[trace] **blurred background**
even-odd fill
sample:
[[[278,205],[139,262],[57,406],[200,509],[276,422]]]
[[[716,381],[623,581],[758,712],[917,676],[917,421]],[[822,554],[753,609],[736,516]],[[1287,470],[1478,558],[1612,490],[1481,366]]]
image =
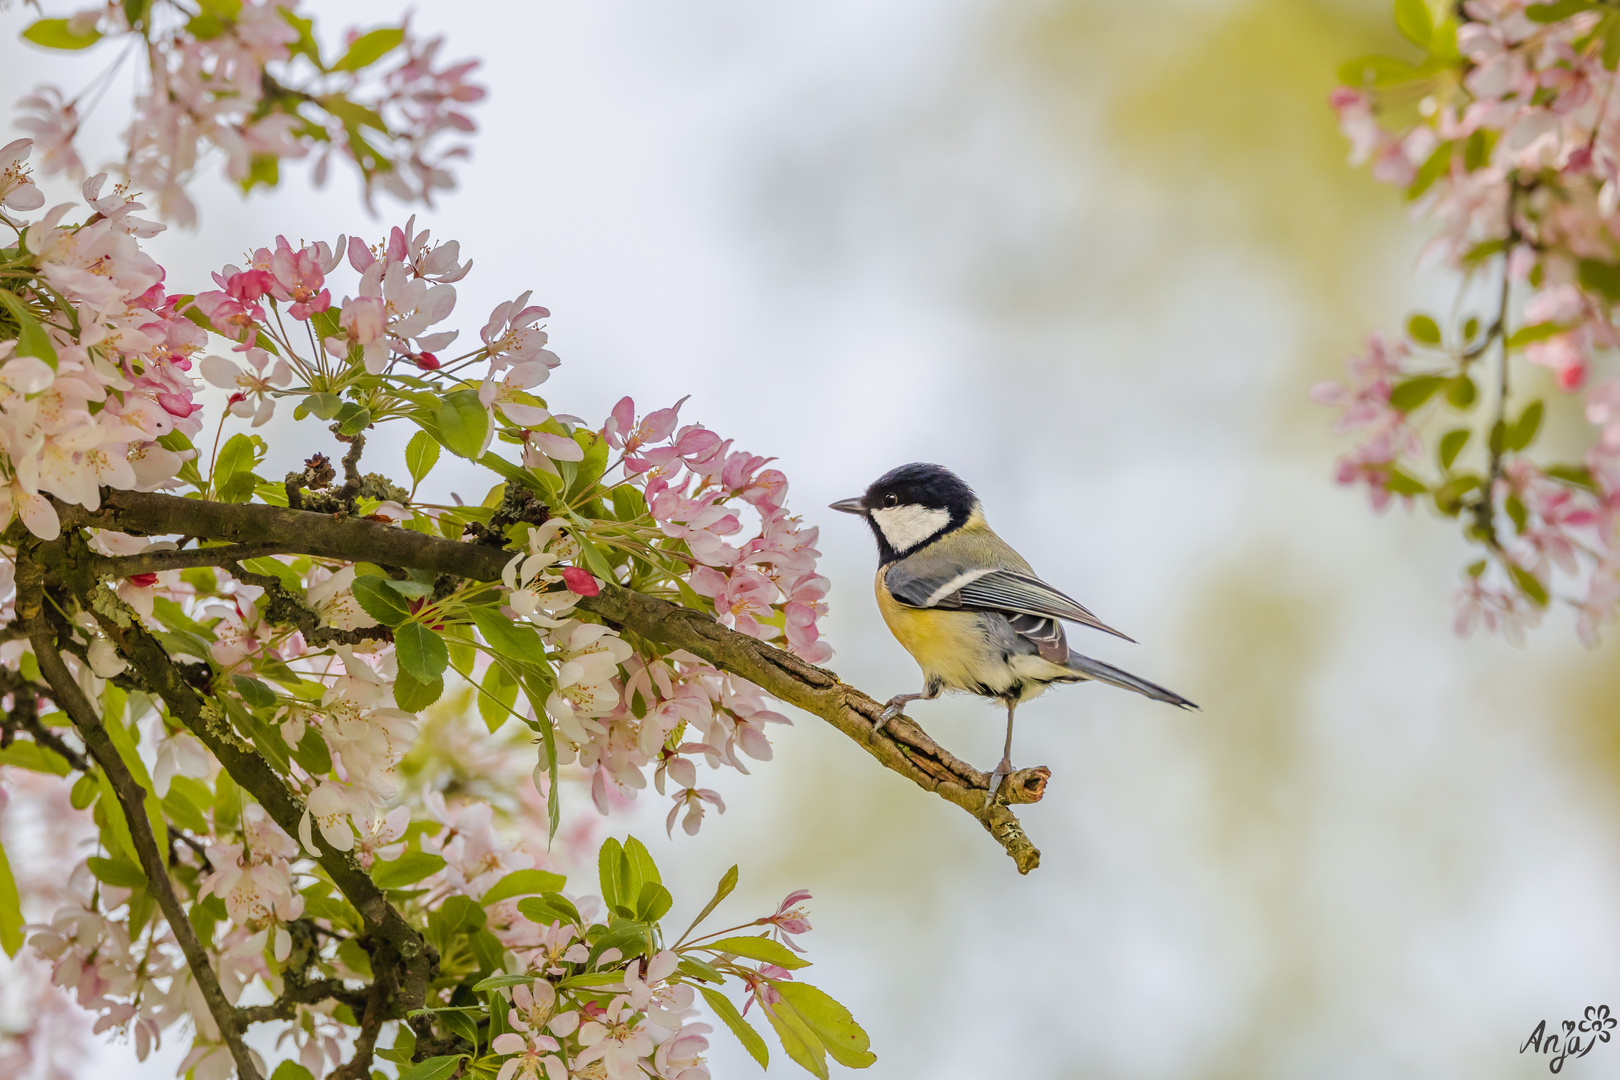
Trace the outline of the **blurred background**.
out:
[[[492,305],[532,287],[564,363],[545,389],[553,408],[598,421],[622,394],[651,409],[692,394],[682,413],[781,461],[796,510],[820,525],[839,674],[879,698],[918,687],[917,668],[883,629],[871,598],[872,544],[861,524],[822,508],[907,460],[941,461],[978,487],[994,525],[1048,577],[1144,644],[1087,637],[1095,653],[1200,701],[1191,714],[1095,685],[1061,689],[1021,710],[1015,763],[1052,767],[1050,794],[1021,815],[1044,860],[1027,879],[962,812],[885,771],[819,720],[799,714],[753,777],[718,776],[729,809],[694,838],[664,838],[666,801],[651,794],[607,827],[648,841],[684,912],[736,861],[744,884],[727,908],[747,918],[799,886],[813,891],[812,980],[848,1004],[873,1037],[874,1078],[1536,1077],[1547,1061],[1516,1052],[1533,1027],[1620,997],[1620,753],[1614,648],[1580,649],[1568,614],[1554,613],[1526,649],[1453,638],[1451,598],[1465,553],[1452,525],[1398,510],[1381,517],[1329,480],[1337,443],[1305,389],[1337,372],[1368,331],[1450,298],[1453,282],[1417,264],[1423,237],[1393,193],[1348,167],[1326,98],[1341,60],[1399,46],[1385,0],[892,0],[460,3],[420,8],[416,25],[445,32],[449,56],[481,55],[490,96],[460,189],[417,220],[476,260],[452,324],[473,335]],[[280,192],[243,201],[217,177],[199,183],[202,227],[152,242],[178,290],[275,237],[380,236],[406,213],[367,217],[346,172],[316,195],[295,174]],[[957,754],[988,768],[1000,754],[1001,712],[963,698],[916,705],[911,715]],[[13,101],[42,77],[81,86],[107,58],[48,59],[11,37],[0,92]],[[397,16],[394,3],[310,3],[328,33]],[[170,1076],[185,1046],[168,1045],[137,1071],[124,1045],[102,1051],[117,1076]],[[757,1068],[723,1031],[712,1040],[716,1078],[753,1076]],[[122,118],[115,92],[89,125],[82,149],[110,148]],[[1573,1075],[1620,1076],[1620,1043],[1565,1066]],[[313,426],[270,462],[275,475],[326,435]]]

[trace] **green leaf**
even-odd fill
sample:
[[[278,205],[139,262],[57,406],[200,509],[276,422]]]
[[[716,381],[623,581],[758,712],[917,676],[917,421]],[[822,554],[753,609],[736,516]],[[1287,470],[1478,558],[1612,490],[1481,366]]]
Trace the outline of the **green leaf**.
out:
[[[765,1042],[758,1032],[738,1011],[726,996],[717,990],[700,985],[698,989],[711,1009],[730,1029],[742,1045],[763,1069],[768,1066],[768,1050]]]
[[[89,868],[93,876],[104,883],[118,887],[133,888],[143,887],[147,882],[147,877],[139,868],[120,860],[92,856],[88,860]]]
[[[408,620],[412,613],[407,601],[395,590],[389,587],[389,580],[378,575],[362,575],[355,578],[352,589],[357,601],[365,612],[384,625],[396,627]]]
[[[404,38],[404,30],[398,26],[374,30],[360,36],[342,57],[333,64],[331,71],[353,71],[367,67],[401,44]]]
[[[1528,405],[1513,424],[1506,434],[1503,447],[1508,450],[1521,450],[1529,446],[1538,432],[1544,412],[1543,402],[1538,399]]]
[[[1578,260],[1578,278],[1580,285],[1588,291],[1599,293],[1612,302],[1620,301],[1620,266],[1588,258]]]
[[[822,1080],[828,1080],[829,1075],[825,1060],[825,1049],[815,1033],[793,1007],[785,1003],[779,1003],[776,1007],[765,1007],[765,1013],[784,1050],[791,1059]]]
[[[445,1080],[455,1073],[465,1055],[448,1055],[428,1058],[407,1069],[401,1070],[398,1080]]]
[[[150,8],[151,0],[121,0],[127,22],[133,28],[139,28],[145,19]]]
[[[440,453],[439,444],[424,431],[418,431],[409,441],[406,450],[406,463],[411,476],[416,483],[420,483],[430,472],[438,460]]]
[[[233,676],[232,682],[245,701],[254,708],[269,708],[276,705],[277,699],[273,691],[262,681],[244,676]]]
[[[1399,495],[1419,495],[1426,494],[1429,489],[1424,483],[1398,469],[1392,469],[1384,485],[1386,490]]]
[[[1409,338],[1421,344],[1435,346],[1439,345],[1442,339],[1440,330],[1435,320],[1430,316],[1423,314],[1415,314],[1409,320],[1407,326]]]
[[[1517,533],[1521,535],[1526,531],[1528,523],[1528,510],[1520,497],[1514,493],[1510,493],[1504,501],[1504,508],[1513,524]]]
[[[437,420],[443,445],[457,455],[475,461],[481,456],[489,426],[489,415],[473,389],[461,389],[446,395],[438,405]]]
[[[626,879],[626,898],[639,895],[641,887],[648,882],[661,883],[661,877],[654,861],[643,844],[633,836],[628,836],[624,845],[624,853],[629,863],[630,873]]]
[[[1597,485],[1589,469],[1583,466],[1554,465],[1548,467],[1544,470],[1548,476],[1566,484],[1583,488],[1587,490],[1596,491]]]
[[[1605,14],[1601,26],[1601,32],[1604,44],[1601,55],[1601,63],[1606,70],[1613,72],[1620,66],[1620,19],[1612,9]]]
[[[0,304],[18,324],[17,344],[14,354],[20,356],[32,356],[44,361],[54,370],[58,367],[58,358],[44,325],[31,313],[21,299],[11,291],[0,288]]]
[[[398,889],[418,882],[442,869],[446,861],[442,856],[422,851],[408,851],[392,862],[377,862],[372,868],[372,878],[380,889]]]
[[[1524,345],[1548,339],[1562,332],[1564,328],[1553,322],[1542,322],[1521,327],[1509,336],[1507,344],[1510,349],[1518,348]]]
[[[1383,88],[1415,81],[1423,77],[1422,70],[1406,61],[1386,56],[1370,55],[1356,58],[1340,66],[1338,73],[1339,80],[1346,85],[1359,89],[1368,87]]]
[[[673,899],[669,891],[658,882],[646,882],[642,886],[636,902],[636,918],[646,923],[657,923],[672,907]]]
[[[1447,402],[1457,409],[1466,409],[1473,404],[1477,396],[1477,388],[1471,377],[1465,374],[1459,374],[1450,380],[1446,388]]]
[[[1594,0],[1556,0],[1556,2],[1529,6],[1525,9],[1525,16],[1531,21],[1539,23],[1548,23],[1560,21],[1587,10],[1591,10],[1599,6]]]
[[[810,985],[794,982],[776,982],[774,987],[794,1009],[820,1040],[835,1061],[849,1068],[866,1068],[877,1059],[869,1050],[869,1038],[847,1009],[820,989]]]
[[[1394,0],[1394,16],[1397,27],[1403,36],[1420,48],[1429,49],[1434,31],[1432,15],[1425,0]]]
[[[1416,376],[1395,385],[1390,394],[1390,402],[1393,407],[1403,412],[1410,412],[1422,405],[1450,381],[1449,377],[1441,376]]]
[[[534,975],[513,975],[503,974],[482,979],[472,987],[473,992],[478,993],[521,985],[531,985],[538,976]]]
[[[605,904],[610,911],[617,907],[628,907],[624,898],[623,882],[629,863],[624,859],[622,846],[614,837],[607,837],[599,849],[598,861],[600,893]]]
[[[301,419],[306,415],[312,414],[322,420],[333,420],[345,404],[338,395],[331,393],[314,393],[304,398],[294,410],[294,419]]]
[[[738,865],[733,865],[722,877],[713,897],[692,922],[685,933],[689,933],[694,929],[735,889],[739,878]]]
[[[479,903],[485,906],[511,897],[538,895],[548,892],[558,892],[566,885],[566,878],[562,875],[536,869],[524,869],[509,873],[502,878],[482,896]]]
[[[1404,194],[1407,200],[1415,200],[1425,192],[1449,169],[1455,148],[1455,142],[1441,142],[1431,153],[1415,174],[1413,182],[1408,186]]]
[[[102,34],[93,27],[82,33],[74,33],[70,28],[68,18],[48,18],[36,21],[22,32],[23,38],[43,47],[64,50],[80,50],[93,45],[101,39]]]
[[[407,671],[401,670],[397,675],[394,686],[394,698],[399,708],[405,711],[415,713],[427,708],[439,699],[443,692],[443,679],[437,679],[430,682],[419,681]]]
[[[726,981],[726,977],[719,969],[708,963],[691,956],[682,956],[677,969],[690,978],[700,981],[706,981],[722,984]]]
[[[518,684],[501,662],[490,664],[481,683],[481,691],[477,699],[478,710],[488,729],[492,733],[510,718],[516,702]]]
[[[699,947],[768,963],[789,970],[810,966],[809,962],[773,939],[763,936],[741,936],[727,938],[705,943]]]
[[[67,760],[51,749],[33,742],[20,740],[0,749],[0,765],[8,765],[56,776],[66,776],[71,767]]]
[[[23,930],[24,920],[22,915],[20,896],[4,848],[0,845],[0,948],[9,957],[15,957],[24,942]]]
[[[487,644],[500,655],[520,662],[539,665],[546,664],[544,643],[537,632],[531,627],[519,625],[501,614],[493,607],[476,607],[469,610],[469,615]]]
[[[445,1011],[439,1015],[438,1020],[448,1029],[468,1042],[476,1052],[479,1042],[476,1023],[464,1013],[459,1011]]]
[[[271,1075],[270,1080],[315,1080],[313,1074],[306,1068],[295,1061],[287,1060],[280,1063]]]
[[[517,909],[524,917],[537,924],[545,926],[558,922],[584,925],[582,918],[574,905],[559,893],[549,892],[540,897],[530,897],[519,900]]]
[[[1456,459],[1471,437],[1471,432],[1467,429],[1456,429],[1447,433],[1440,441],[1438,454],[1440,464],[1443,469],[1449,470]]]
[[[1549,601],[1549,595],[1545,587],[1530,573],[1515,563],[1506,560],[1505,564],[1510,576],[1522,593],[1538,607],[1546,607]]]
[[[335,418],[340,434],[352,437],[364,431],[371,423],[372,415],[370,410],[353,402],[345,402],[340,408]]]
[[[396,654],[400,668],[421,683],[428,684],[441,679],[449,661],[448,651],[442,639],[421,623],[409,622],[398,627],[395,632]]]

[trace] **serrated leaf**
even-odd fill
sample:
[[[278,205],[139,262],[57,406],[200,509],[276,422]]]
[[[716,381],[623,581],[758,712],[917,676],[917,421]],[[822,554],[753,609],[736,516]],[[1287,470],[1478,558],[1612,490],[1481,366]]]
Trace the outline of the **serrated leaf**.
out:
[[[147,878],[144,872],[139,868],[123,861],[93,856],[88,859],[88,866],[93,876],[109,885],[128,888],[139,888],[145,886]]]
[[[389,586],[389,579],[374,575],[360,575],[354,579],[352,590],[357,601],[366,613],[383,625],[396,627],[408,620],[412,613],[406,599]]]
[[[576,907],[559,893],[549,892],[540,897],[529,897],[519,900],[517,907],[520,913],[526,918],[540,925],[549,925],[556,922],[569,923],[583,926],[584,923]]]
[[[672,908],[673,898],[669,891],[658,882],[646,882],[642,886],[636,902],[636,918],[646,923],[656,923]]]
[[[1409,338],[1421,344],[1434,346],[1441,344],[1441,331],[1433,318],[1424,314],[1414,314],[1408,321],[1407,327]]]
[[[416,679],[408,671],[400,670],[397,675],[394,686],[394,698],[398,707],[405,711],[415,713],[425,709],[436,702],[443,694],[443,678],[424,683]]]
[[[518,685],[502,663],[490,664],[481,683],[477,703],[477,708],[489,731],[494,732],[511,717],[515,707]]]
[[[389,27],[371,31],[358,37],[344,55],[331,66],[332,71],[352,71],[362,69],[377,61],[400,44],[404,38],[404,29],[399,27]]]
[[[765,1013],[784,1050],[792,1060],[822,1080],[830,1080],[825,1058],[826,1051],[819,1038],[792,1006],[778,1003],[777,1007],[766,1006]]]
[[[445,447],[461,457],[476,460],[481,456],[489,426],[489,414],[472,389],[462,389],[450,393],[440,400],[437,410],[437,419],[441,440]]]
[[[469,609],[469,615],[487,644],[500,655],[524,663],[540,665],[546,663],[544,643],[537,632],[531,627],[520,625],[502,615],[494,607],[477,607]]]
[[[725,995],[719,991],[705,986],[699,986],[698,990],[715,1015],[719,1017],[734,1034],[743,1047],[764,1070],[768,1065],[768,1049],[761,1035],[741,1014]]]
[[[0,303],[18,324],[17,344],[13,355],[34,357],[43,361],[54,370],[58,368],[58,358],[45,327],[28,309],[21,299],[9,290],[0,289]]]
[[[371,424],[372,415],[369,409],[352,402],[346,402],[340,408],[335,419],[339,434],[352,437],[361,433]]]
[[[539,895],[549,892],[559,892],[566,885],[566,878],[561,875],[537,869],[524,869],[511,872],[503,877],[483,895],[479,902],[485,906],[511,897]]]
[[[627,906],[623,894],[625,873],[629,865],[624,858],[622,845],[612,836],[603,841],[598,854],[599,890],[604,903],[610,911],[616,907]]]
[[[420,483],[430,472],[440,456],[440,448],[438,443],[424,431],[419,431],[409,440],[406,450],[406,463],[411,476],[416,483]]]
[[[428,1058],[400,1072],[398,1080],[446,1080],[456,1072],[465,1055],[449,1055]]]
[[[232,677],[232,682],[237,691],[248,704],[255,708],[266,708],[273,707],[277,701],[276,695],[266,684],[256,679],[245,676],[238,675]]]
[[[22,32],[22,38],[44,47],[61,50],[81,50],[96,44],[102,37],[101,32],[93,27],[81,33],[75,33],[70,27],[69,20],[64,18],[48,18],[35,21]]]
[[[703,943],[700,948],[713,950],[767,963],[789,970],[808,967],[811,963],[773,939],[765,936],[738,936]]]
[[[472,987],[473,992],[478,993],[521,985],[531,985],[539,975],[515,975],[503,974],[489,977],[481,980]]]
[[[850,1068],[866,1068],[877,1059],[869,1052],[870,1039],[847,1009],[820,989],[810,985],[794,982],[777,982],[774,989],[797,1010],[800,1017],[820,1040],[830,1056],[840,1064]]]
[[[1471,431],[1467,429],[1455,429],[1443,436],[1439,444],[1438,456],[1440,464],[1443,469],[1449,470],[1456,459],[1471,437]]]
[[[444,867],[446,861],[441,855],[421,851],[408,851],[392,862],[378,862],[373,865],[371,876],[380,889],[399,889],[423,880]]]
[[[427,685],[441,678],[449,663],[448,651],[442,639],[435,633],[420,623],[408,622],[395,629],[396,655],[400,669],[408,673],[419,682]]]

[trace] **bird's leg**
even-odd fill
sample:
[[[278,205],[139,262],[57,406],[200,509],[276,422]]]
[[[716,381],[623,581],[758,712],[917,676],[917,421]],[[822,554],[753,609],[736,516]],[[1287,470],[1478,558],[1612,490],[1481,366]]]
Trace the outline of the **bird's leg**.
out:
[[[914,700],[932,700],[938,697],[941,689],[937,684],[929,683],[922,692],[896,695],[887,701],[884,709],[874,725],[874,734],[880,733],[889,721],[902,714],[905,706]]]
[[[1006,778],[1013,771],[1010,756],[1012,741],[1014,716],[1017,700],[1007,702],[1008,722],[1003,758],[992,773],[986,810],[993,806],[999,790]]]

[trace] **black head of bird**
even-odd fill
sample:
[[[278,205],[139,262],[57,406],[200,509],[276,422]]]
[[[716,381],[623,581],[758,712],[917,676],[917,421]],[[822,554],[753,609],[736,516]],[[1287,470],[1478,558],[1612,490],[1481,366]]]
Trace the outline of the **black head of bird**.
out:
[[[892,697],[877,723],[879,730],[911,701],[932,699],[948,689],[1002,700],[1009,711],[1004,757],[994,772],[991,799],[1009,771],[1013,713],[1018,703],[1041,694],[1050,684],[1098,680],[1182,707],[1197,707],[1177,693],[1070,650],[1061,623],[1068,621],[1128,639],[1070,597],[1042,581],[1020,554],[991,530],[973,488],[949,470],[936,464],[912,463],[892,470],[870,485],[864,495],[830,504],[832,509],[864,517],[877,541],[880,565],[875,585],[879,609],[889,629],[921,666],[926,684],[921,692]]]

